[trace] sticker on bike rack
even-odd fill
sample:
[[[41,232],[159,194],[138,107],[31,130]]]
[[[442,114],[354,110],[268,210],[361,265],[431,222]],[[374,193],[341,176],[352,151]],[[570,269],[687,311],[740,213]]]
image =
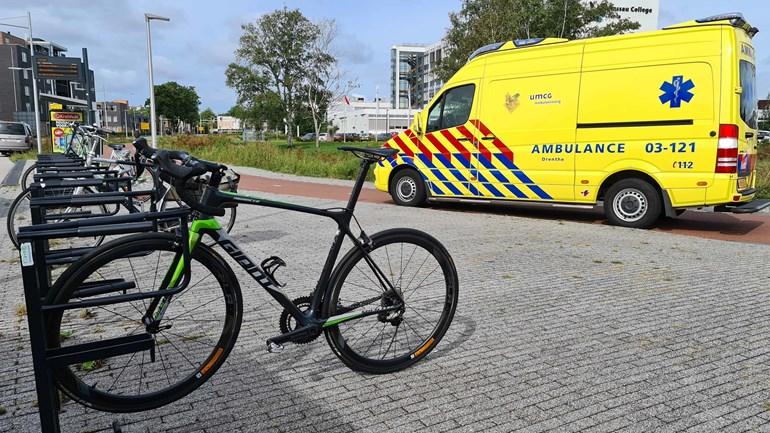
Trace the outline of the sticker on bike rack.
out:
[[[26,267],[34,265],[34,263],[31,244],[29,242],[21,243],[20,250],[20,257],[22,266]]]

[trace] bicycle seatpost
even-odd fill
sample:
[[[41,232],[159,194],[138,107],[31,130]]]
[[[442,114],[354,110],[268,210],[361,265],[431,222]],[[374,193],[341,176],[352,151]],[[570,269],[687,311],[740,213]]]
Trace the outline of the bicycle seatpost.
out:
[[[358,199],[367,175],[369,170],[369,166],[375,161],[373,161],[362,159],[360,165],[360,169],[347,204],[346,208],[351,211],[354,210],[356,204]]]

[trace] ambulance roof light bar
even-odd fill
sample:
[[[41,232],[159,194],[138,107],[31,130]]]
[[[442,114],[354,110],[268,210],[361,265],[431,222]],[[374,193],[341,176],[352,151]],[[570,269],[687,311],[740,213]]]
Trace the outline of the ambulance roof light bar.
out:
[[[481,47],[476,50],[469,56],[468,61],[469,61],[479,56],[490,52],[495,51],[505,44],[503,42],[498,42],[486,45]]]
[[[514,45],[518,48],[519,47],[523,47],[528,46],[535,45],[544,41],[546,39],[541,37],[540,38],[536,38],[518,39],[513,40]]]
[[[746,20],[742,13],[736,12],[729,13],[725,13],[694,20],[698,23],[707,23],[726,20],[729,20],[732,26],[744,29],[751,38],[758,33],[759,29],[750,25]]]

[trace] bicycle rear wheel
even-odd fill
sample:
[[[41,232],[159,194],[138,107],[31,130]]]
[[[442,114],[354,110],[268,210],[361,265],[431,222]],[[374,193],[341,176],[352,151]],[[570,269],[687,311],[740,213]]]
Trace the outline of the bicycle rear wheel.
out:
[[[17,234],[20,227],[32,224],[30,205],[31,191],[27,189],[17,196],[9,207],[7,217],[7,229],[9,237],[16,248],[20,248]],[[89,216],[109,215],[116,212],[108,212],[106,205],[98,205],[64,206],[56,208],[47,208],[46,213],[48,220],[43,223],[64,222]],[[91,247],[99,246],[105,238],[102,234],[93,236],[53,239],[48,242],[53,249],[65,249]],[[66,195],[68,192],[46,192],[46,196]],[[90,190],[83,190],[82,194],[89,194]]]
[[[334,352],[350,369],[371,373],[387,373],[401,370],[421,360],[436,347],[451,323],[458,299],[458,280],[456,270],[450,255],[439,241],[425,233],[410,229],[392,229],[371,236],[372,244],[367,257],[383,272],[378,276],[361,250],[355,247],[342,259],[330,292],[324,297],[323,312],[325,317],[376,309],[398,308],[339,323],[325,329],[326,339]],[[388,279],[398,294],[382,283],[381,277]]]
[[[20,187],[24,190],[28,189],[30,185],[34,182],[34,175],[37,169],[37,163],[33,163],[30,167],[26,169],[20,180]]]
[[[146,351],[100,359],[55,369],[54,374],[63,392],[80,403],[101,411],[128,412],[150,410],[180,399],[200,386],[213,375],[224,362],[235,343],[242,319],[242,300],[239,284],[231,269],[222,258],[207,246],[199,244],[191,254],[191,276],[185,289],[171,298],[162,320],[154,325],[147,325],[141,321],[154,298],[60,312],[50,317],[48,338],[54,348],[146,333],[151,334],[154,341],[155,361]],[[118,295],[158,290],[166,271],[172,267],[181,251],[173,235],[155,233],[114,240],[95,250],[60,278],[53,290],[54,297],[48,302],[58,304]],[[106,293],[94,294],[95,288],[106,288],[109,283],[114,287]]]

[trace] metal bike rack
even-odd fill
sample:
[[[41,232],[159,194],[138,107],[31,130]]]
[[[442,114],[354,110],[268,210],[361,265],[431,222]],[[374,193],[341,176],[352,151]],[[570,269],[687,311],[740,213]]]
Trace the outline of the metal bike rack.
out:
[[[172,290],[116,295],[61,305],[52,305],[45,302],[52,284],[51,267],[73,262],[90,251],[92,247],[57,250],[49,250],[49,239],[101,235],[114,235],[156,231],[160,221],[175,220],[185,229],[190,211],[186,207],[160,212],[149,212],[110,216],[92,216],[59,223],[47,223],[46,209],[66,205],[91,204],[118,204],[148,191],[126,191],[91,194],[83,196],[44,196],[52,188],[71,188],[75,186],[95,186],[106,183],[123,181],[116,178],[97,179],[91,178],[66,180],[70,173],[61,178],[48,180],[44,183],[35,183],[31,188],[30,206],[32,225],[19,228],[20,257],[29,332],[41,430],[46,433],[60,433],[59,417],[60,405],[59,395],[54,376],[54,369],[110,356],[115,356],[143,351],[154,351],[154,339],[149,333],[115,338],[63,347],[53,347],[47,337],[47,323],[49,315],[58,311],[81,308],[86,305],[106,305],[148,297],[153,297],[171,294]],[[85,283],[79,290],[85,297],[121,291],[133,283],[118,280],[99,285]],[[118,421],[112,423],[113,430],[119,431]],[[68,164],[71,157],[60,160]],[[52,157],[43,160],[54,160],[60,158]],[[74,167],[63,167],[67,171]]]

